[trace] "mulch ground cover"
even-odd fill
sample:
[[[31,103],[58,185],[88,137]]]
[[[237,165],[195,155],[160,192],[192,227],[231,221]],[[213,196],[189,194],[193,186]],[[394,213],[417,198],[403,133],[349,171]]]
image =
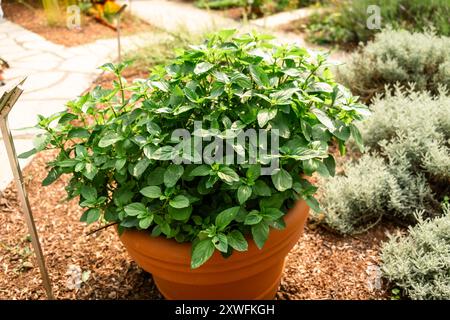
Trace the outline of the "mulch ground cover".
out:
[[[64,19],[57,25],[49,26],[47,20],[44,10],[39,6],[39,2],[32,2],[23,4],[13,0],[2,0],[2,6],[6,19],[20,25],[26,29],[38,34],[50,41],[59,44],[69,47],[76,46],[92,42],[99,39],[116,37],[117,32],[111,28],[98,22],[93,17],[81,14],[81,29],[68,29]],[[148,32],[155,29],[144,21],[136,17],[129,14],[125,11],[124,15],[121,21],[121,35],[128,35],[140,32]]]

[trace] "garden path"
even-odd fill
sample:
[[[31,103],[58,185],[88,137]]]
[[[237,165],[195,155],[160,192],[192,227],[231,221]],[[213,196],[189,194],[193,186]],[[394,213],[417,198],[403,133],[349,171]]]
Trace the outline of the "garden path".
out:
[[[39,35],[25,29],[3,18],[0,22],[0,56],[9,62],[10,68],[5,70],[4,76],[7,84],[17,82],[22,78],[27,77],[24,87],[24,92],[11,112],[9,118],[9,122],[13,135],[17,153],[19,154],[32,148],[32,140],[36,131],[30,127],[36,124],[38,113],[47,116],[64,109],[66,102],[76,97],[87,88],[98,75],[100,71],[97,67],[114,58],[117,53],[115,39],[103,39],[87,44],[70,48],[50,42]],[[4,189],[12,178],[5,149],[0,137],[0,191]],[[129,36],[122,39],[123,46],[139,45],[139,41],[144,41],[143,35]],[[28,163],[30,159],[20,161],[22,167]],[[3,87],[0,87],[1,96]]]
[[[306,43],[302,35],[277,30],[277,27],[287,24],[297,19],[304,18],[321,9],[312,9],[304,8],[288,12],[279,13],[268,17],[250,21],[250,23],[245,24],[223,16],[217,12],[196,8],[192,3],[188,3],[171,0],[123,0],[122,3],[127,3],[131,12],[136,16],[156,27],[169,32],[176,33],[204,33],[222,28],[235,28],[241,30],[258,30],[270,33],[276,36],[278,40],[283,43],[293,43],[309,49],[313,52],[326,51],[330,49]],[[342,61],[345,57],[344,53],[340,51],[332,51],[330,55],[330,61],[336,63]]]

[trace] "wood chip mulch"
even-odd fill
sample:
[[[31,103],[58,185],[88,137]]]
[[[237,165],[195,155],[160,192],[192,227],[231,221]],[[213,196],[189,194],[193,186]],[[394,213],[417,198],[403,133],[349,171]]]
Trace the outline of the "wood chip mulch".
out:
[[[37,155],[24,171],[24,175],[33,213],[41,240],[56,299],[163,299],[153,283],[151,275],[140,269],[129,257],[112,228],[87,236],[87,229],[84,224],[79,222],[81,211],[75,200],[66,203],[64,187],[66,176],[48,187],[42,187],[41,182],[46,174],[45,163],[53,158],[51,151]],[[343,237],[337,236],[319,227],[309,224],[303,237],[289,255],[277,299],[387,299],[386,286],[379,279],[378,259],[380,242],[386,239],[386,233],[395,229],[386,225],[381,225],[362,236],[354,237]],[[35,260],[27,230],[17,197],[15,185],[11,184],[0,196],[0,299],[46,299],[45,293],[41,283],[39,269]]]
[[[48,25],[45,12],[39,4],[40,1],[24,1],[20,3],[15,0],[2,0],[2,6],[6,19],[20,25],[26,29],[36,33],[40,35],[49,41],[69,47],[81,45],[95,41],[99,39],[112,38],[117,37],[117,32],[111,28],[99,22],[92,17],[84,14],[81,15],[81,24],[79,29],[68,29],[66,26],[65,15],[63,11],[61,14],[61,21],[56,25]],[[132,15],[126,11],[121,21],[121,35],[124,36],[142,32],[149,32],[154,31],[154,28],[144,21]]]

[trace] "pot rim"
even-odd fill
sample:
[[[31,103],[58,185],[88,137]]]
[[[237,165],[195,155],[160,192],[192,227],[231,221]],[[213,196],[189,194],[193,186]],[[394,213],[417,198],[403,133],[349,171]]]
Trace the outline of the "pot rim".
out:
[[[166,264],[169,260],[172,265],[186,265],[186,256],[190,259],[192,247],[192,242],[179,243],[173,238],[169,239],[163,236],[152,237],[148,230],[126,229],[119,238],[125,243],[128,250],[131,249],[139,253],[143,256],[150,258],[157,263]],[[270,252],[274,254],[280,250],[280,244],[291,237],[294,233],[298,232],[298,225],[302,226],[308,215],[309,208],[304,199],[299,199],[294,205],[283,217],[287,227],[281,230],[270,228],[269,237],[262,249],[258,248],[250,235],[245,236],[248,243],[248,250],[244,251],[236,251],[235,249],[230,257],[225,258],[216,250],[211,258],[204,264],[207,265],[217,264],[221,265],[244,260]],[[156,248],[158,250],[151,250]],[[194,271],[199,269],[192,269]]]

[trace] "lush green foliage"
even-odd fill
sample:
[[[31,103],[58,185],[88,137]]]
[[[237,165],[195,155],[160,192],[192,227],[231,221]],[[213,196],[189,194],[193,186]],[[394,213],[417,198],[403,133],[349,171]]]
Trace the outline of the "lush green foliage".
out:
[[[368,6],[377,5],[380,9],[381,23],[381,27],[384,28],[391,26],[396,29],[402,28],[407,30],[416,31],[423,31],[432,27],[441,35],[450,35],[450,26],[448,18],[450,15],[450,8],[448,0],[430,0],[426,1],[420,0],[346,0],[342,1],[336,1],[331,12],[327,12],[311,17],[308,28],[310,39],[316,42],[323,43],[338,43],[336,44],[365,42],[371,39],[379,30],[375,29],[371,30],[367,28],[366,21],[373,13],[371,12],[367,13]]]
[[[381,255],[382,263],[382,271],[385,277],[391,281],[394,285],[402,289],[406,295],[413,299],[425,300],[436,299],[450,299],[450,208],[447,203],[444,207],[444,216],[428,221],[424,221],[419,218],[425,214],[419,212],[417,215],[420,222],[414,228],[410,228],[408,236],[402,237],[395,236],[388,242],[384,244]]]
[[[147,229],[155,236],[161,235],[182,242],[193,242],[192,267],[197,267],[207,261],[216,249],[226,255],[233,250],[244,251],[247,247],[246,236],[251,234],[257,246],[262,249],[271,228],[284,228],[283,216],[298,198],[305,198],[312,208],[318,208],[313,195],[317,189],[301,177],[317,171],[324,175],[334,174],[334,158],[327,153],[329,143],[338,143],[344,149],[344,143],[352,134],[359,142],[360,134],[353,121],[361,118],[368,113],[367,107],[358,103],[348,90],[333,81],[324,57],[320,55],[311,57],[305,49],[293,46],[278,46],[270,43],[271,36],[251,34],[234,36],[234,30],[224,30],[212,36],[204,43],[183,51],[170,65],[157,67],[149,79],[127,83],[120,75],[125,65],[105,64],[102,69],[118,75],[113,89],[96,88],[68,105],[68,110],[48,118],[41,118],[38,126],[46,132],[39,136],[34,152],[49,148],[58,148],[60,152],[55,160],[50,163],[51,171],[42,184],[49,185],[65,172],[72,175],[67,191],[70,199],[80,195],[80,206],[86,209],[80,220],[90,223],[100,220],[119,223],[119,231],[128,228]],[[170,135],[179,128],[187,129],[196,136],[206,138],[211,136],[205,129],[216,129],[215,138],[234,138],[239,133],[248,129],[262,129],[271,136],[279,133],[280,154],[273,157],[280,160],[280,167],[271,175],[261,175],[261,166],[268,162],[259,153],[255,163],[231,164],[175,164],[172,160],[177,156],[185,160],[193,160],[175,147],[179,144]],[[245,142],[235,147],[239,155],[248,155],[255,144]],[[194,130],[195,120],[203,121],[203,129]],[[202,141],[204,151],[210,142]]]
[[[440,84],[450,88],[450,37],[439,37],[431,33],[411,33],[407,31],[400,31],[386,30],[376,35],[375,40],[369,43],[351,56],[345,65],[338,69],[337,76],[339,81],[351,88],[354,94],[360,95],[367,101],[377,93],[383,92],[386,86],[398,82],[403,85],[414,82],[416,90],[427,90],[435,94]]]
[[[388,94],[385,99],[377,98],[372,106],[373,116],[360,126],[364,140],[373,154],[366,155],[357,162],[348,164],[344,175],[337,176],[324,182],[321,203],[325,213],[323,222],[332,228],[342,233],[355,233],[366,229],[384,217],[399,219],[407,223],[415,222],[414,211],[419,210],[431,216],[439,214],[439,203],[449,192],[450,170],[450,98],[443,92],[437,97],[431,97],[425,93],[416,93],[412,91],[403,94],[398,87],[394,95]]]
[[[308,6],[320,2],[320,0],[277,0],[279,1],[271,0],[255,0],[251,1],[247,0],[197,0],[196,5],[201,8],[219,9],[223,9],[237,7],[248,8],[252,12],[258,14],[262,14],[264,13],[269,14],[285,10],[293,9]]]

